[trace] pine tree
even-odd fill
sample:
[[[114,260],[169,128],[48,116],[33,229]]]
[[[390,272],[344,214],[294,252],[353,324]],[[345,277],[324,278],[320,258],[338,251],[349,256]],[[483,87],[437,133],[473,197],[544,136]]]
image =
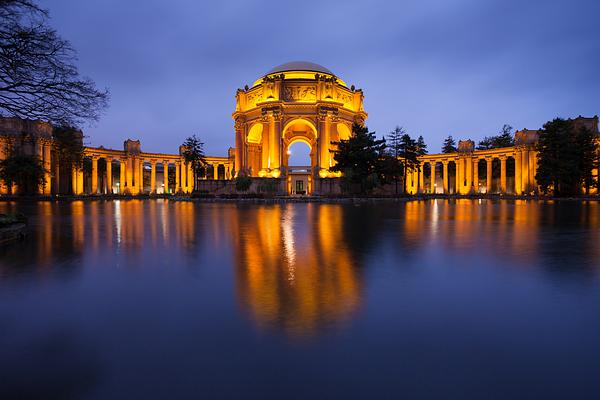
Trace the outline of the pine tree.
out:
[[[417,150],[417,154],[420,156],[428,154],[427,146],[422,135],[420,135],[417,140],[416,144]]]
[[[381,165],[380,160],[386,149],[385,139],[376,139],[375,132],[369,132],[367,127],[355,123],[352,129],[353,135],[348,139],[332,143],[338,147],[334,152],[334,159],[337,163],[332,167],[332,171],[339,171],[343,173],[342,179],[347,189],[351,189],[355,185],[360,185],[360,190],[362,194],[367,190],[372,188],[378,184],[377,180],[381,172]]]
[[[536,175],[536,179],[543,192],[548,193],[551,189],[555,195],[570,195],[580,193],[583,184],[588,188],[595,185],[597,181],[591,172],[596,165],[598,145],[592,132],[585,128],[576,131],[572,121],[558,118],[546,123],[541,131],[537,145],[538,156],[538,167]]]
[[[510,147],[514,145],[514,140],[512,130],[514,129],[509,124],[504,124],[499,134],[494,136],[484,137],[478,144],[476,149],[480,150],[492,149],[497,148]]]
[[[445,140],[442,147],[442,153],[452,153],[457,152],[456,142],[455,141],[451,135],[449,135]]]
[[[387,175],[391,177],[395,184],[395,194],[398,195],[398,186],[399,178],[402,176],[406,177],[406,165],[399,162],[401,151],[402,153],[402,139],[405,134],[404,128],[396,125],[396,128],[388,134],[387,141],[386,143],[389,157],[384,164]],[[404,183],[404,189],[407,187]]]
[[[400,151],[398,156],[402,162],[404,170],[404,193],[406,193],[406,179],[409,170],[418,169],[419,167],[417,146],[417,142],[411,138],[409,134],[404,134],[401,138]]]

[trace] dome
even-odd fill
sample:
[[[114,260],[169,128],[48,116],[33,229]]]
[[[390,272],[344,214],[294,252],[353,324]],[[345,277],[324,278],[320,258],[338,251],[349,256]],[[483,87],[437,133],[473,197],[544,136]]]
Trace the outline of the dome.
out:
[[[293,61],[275,67],[270,70],[264,75],[253,83],[252,87],[259,85],[263,80],[264,77],[276,74],[283,74],[286,80],[290,79],[315,80],[315,73],[320,73],[336,77],[338,83],[343,86],[347,87],[346,83],[340,79],[329,69],[321,65],[315,63],[304,61]]]
[[[318,72],[326,74],[335,76],[335,74],[327,68],[321,65],[315,63],[303,61],[293,61],[275,67],[268,71],[265,75],[269,75],[277,73],[292,71],[305,71]]]

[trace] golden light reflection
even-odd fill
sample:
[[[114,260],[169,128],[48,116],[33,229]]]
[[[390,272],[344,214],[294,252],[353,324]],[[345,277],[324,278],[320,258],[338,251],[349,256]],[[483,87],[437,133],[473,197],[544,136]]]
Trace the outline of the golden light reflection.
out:
[[[337,205],[301,205],[289,204],[284,206],[262,207],[252,212],[244,210],[232,214],[237,220],[230,225],[235,228],[232,233],[238,240],[235,245],[236,259],[236,279],[237,293],[244,309],[261,329],[280,329],[295,337],[311,335],[323,327],[340,323],[348,319],[360,306],[361,286],[356,264],[343,240],[342,227],[342,207]]]

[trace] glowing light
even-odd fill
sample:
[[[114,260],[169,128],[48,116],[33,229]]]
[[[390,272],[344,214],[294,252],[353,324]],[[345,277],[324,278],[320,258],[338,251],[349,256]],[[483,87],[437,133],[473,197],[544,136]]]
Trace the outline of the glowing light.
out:
[[[275,169],[271,172],[271,176],[274,178],[279,178],[281,174],[281,171],[279,169]]]
[[[322,178],[325,178],[329,175],[329,171],[325,169],[321,169],[319,172],[319,176]]]

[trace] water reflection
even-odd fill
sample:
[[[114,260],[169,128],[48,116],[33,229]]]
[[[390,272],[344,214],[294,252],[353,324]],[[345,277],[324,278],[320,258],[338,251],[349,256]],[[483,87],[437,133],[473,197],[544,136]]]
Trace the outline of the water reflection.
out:
[[[356,259],[344,240],[342,219],[343,207],[331,205],[316,206],[311,204],[304,206],[290,205],[258,208],[241,207],[233,214],[232,229],[236,266],[236,287],[238,296],[244,308],[260,328],[276,328],[292,335],[304,335],[312,333],[322,327],[342,322],[351,316],[359,306],[361,294],[361,282]]]
[[[385,203],[373,205],[307,204],[268,205],[202,204],[182,202],[129,200],[61,203],[0,203],[0,212],[21,211],[31,216],[30,237],[27,241],[0,248],[0,282],[14,276],[45,279],[58,272],[65,276],[75,275],[88,268],[126,267],[142,270],[156,266],[206,268],[199,261],[202,254],[209,254],[222,273],[233,270],[235,295],[244,313],[262,330],[274,330],[292,336],[315,334],[324,328],[341,325],[352,319],[363,303],[368,268],[417,268],[427,260],[435,259],[441,267],[448,265],[474,268],[485,265],[496,265],[502,268],[538,269],[554,274],[566,274],[579,278],[597,275],[600,263],[600,205],[596,202],[569,202],[547,203],[512,201],[435,200],[427,202]],[[391,254],[389,259],[378,258],[387,251]],[[222,255],[232,255],[232,261]]]

